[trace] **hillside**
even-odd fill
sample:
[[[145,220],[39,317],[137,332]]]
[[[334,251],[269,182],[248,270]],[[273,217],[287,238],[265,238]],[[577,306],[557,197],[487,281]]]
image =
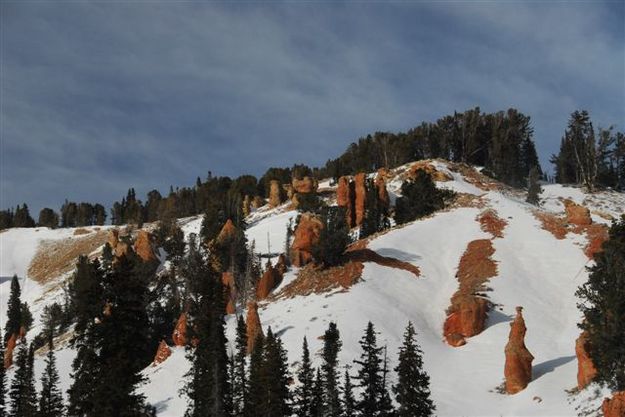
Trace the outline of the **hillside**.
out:
[[[293,371],[300,359],[302,339],[307,336],[315,366],[320,364],[321,337],[330,321],[337,321],[343,343],[339,357],[341,365],[350,365],[360,354],[358,343],[368,321],[373,321],[379,334],[379,343],[388,347],[391,369],[396,365],[396,355],[407,321],[413,321],[424,355],[425,367],[431,378],[431,390],[439,416],[569,416],[584,412],[595,415],[608,391],[597,392],[593,384],[577,394],[569,391],[577,386],[575,346],[580,318],[574,290],[587,279],[586,266],[601,225],[624,213],[625,194],[606,191],[588,195],[578,188],[544,184],[541,209],[527,204],[524,193],[490,180],[472,168],[434,160],[431,165],[442,174],[438,186],[456,191],[460,196],[453,206],[426,218],[401,226],[396,226],[361,243],[378,255],[413,265],[419,270],[418,276],[408,270],[364,259],[360,280],[349,288],[337,287],[318,293],[289,291],[289,285],[297,281],[298,268],[289,269],[281,285],[267,301],[260,302],[259,313],[263,329],[270,327],[283,339]],[[0,232],[0,312],[5,313],[11,275],[18,274],[22,288],[22,301],[28,302],[35,318],[32,336],[40,331],[39,319],[44,306],[62,297],[62,284],[71,274],[71,265],[78,253],[95,253],[104,244],[109,226],[78,229],[16,228]],[[489,259],[495,268],[480,284],[481,291],[495,307],[490,313],[483,332],[467,339],[463,346],[453,347],[446,343],[443,330],[452,299],[461,285],[456,277],[464,253],[473,241],[481,241],[493,249]],[[186,402],[178,393],[189,365],[183,348],[173,348],[172,356],[163,363],[144,370],[149,382],[141,388],[161,416],[183,416]],[[525,390],[515,395],[500,394],[499,389],[503,381],[504,351],[516,306],[522,306],[527,328],[525,343],[534,356],[532,381]],[[247,239],[255,242],[256,252],[270,256],[283,250],[288,222],[296,220],[297,212],[286,203],[276,208],[260,207],[248,217]],[[63,392],[69,387],[73,350],[62,343],[58,355]],[[400,193],[401,184],[413,164],[407,164],[392,171],[387,185],[391,204]],[[593,226],[576,225],[570,220],[576,204],[589,208]],[[199,232],[202,217],[179,219],[185,235]],[[41,247],[54,248],[56,256],[44,263],[38,251]],[[235,315],[226,318],[228,340],[234,341]],[[36,358],[37,381],[43,366],[43,357],[40,353]],[[319,186],[332,192],[337,189],[326,180]],[[491,220],[484,220],[486,212]]]

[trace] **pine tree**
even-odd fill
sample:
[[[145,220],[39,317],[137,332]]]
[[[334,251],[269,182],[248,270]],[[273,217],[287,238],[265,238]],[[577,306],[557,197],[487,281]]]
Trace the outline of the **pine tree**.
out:
[[[383,390],[382,387],[383,383],[382,372],[382,360],[380,357],[382,348],[377,347],[376,335],[373,324],[369,322],[366,329],[365,334],[361,339],[359,343],[362,349],[360,360],[353,360],[359,367],[357,375],[358,382],[358,386],[362,389],[361,396],[357,403],[356,407],[361,417],[377,417],[378,413],[381,408],[381,401],[380,394]]]
[[[264,389],[264,393],[262,405],[259,411],[259,416],[270,417],[286,417],[291,415],[288,367],[287,357],[280,338],[276,337],[269,328],[266,337],[263,364],[261,373]]]
[[[351,378],[349,374],[349,367],[346,367],[344,378],[343,391],[342,407],[343,407],[342,417],[356,417],[356,401],[354,397],[353,391],[353,387],[351,382]]]
[[[338,265],[341,262],[343,254],[350,242],[349,228],[346,221],[345,207],[327,207],[322,212],[321,218],[324,226],[320,232],[318,243],[312,247],[312,253],[316,263],[321,264],[327,267]]]
[[[427,417],[432,415],[435,409],[432,400],[430,399],[429,380],[429,376],[423,369],[422,351],[416,340],[416,332],[411,322],[409,322],[404,335],[403,343],[399,350],[398,365],[395,370],[398,376],[398,382],[393,388],[396,400],[399,406],[397,411],[398,417]]]
[[[391,398],[387,388],[388,365],[387,350],[386,345],[384,348],[384,356],[382,368],[382,382],[380,386],[380,391],[379,395],[380,401],[380,408],[377,416],[384,417],[391,417],[395,415],[395,412]]]
[[[310,415],[314,417],[323,417],[323,380],[320,368],[317,369],[313,385],[311,406],[310,407]]]
[[[232,387],[231,386],[233,401],[233,417],[244,417],[244,407],[247,400],[247,377],[246,368],[247,346],[247,327],[243,317],[239,316],[237,319],[236,338],[235,343],[236,352],[233,359],[233,375],[231,383]]]
[[[8,415],[8,411],[6,408],[5,400],[6,390],[6,371],[3,363],[0,363],[0,417],[4,417]],[[0,338],[0,358],[4,358],[5,349],[4,347],[4,343],[2,338]]]
[[[59,377],[56,365],[56,359],[54,353],[53,333],[49,331],[48,340],[48,353],[46,359],[46,366],[43,374],[41,380],[42,389],[39,401],[39,408],[38,417],[62,417],[64,414],[64,408],[62,395],[58,386],[59,382]]]
[[[5,326],[4,343],[6,344],[12,335],[20,333],[21,315],[21,300],[20,302],[21,291],[17,275],[14,275],[11,282],[10,294],[7,306],[7,321]]]
[[[417,170],[414,180],[404,182],[401,188],[402,196],[396,200],[396,204],[395,219],[397,223],[401,224],[423,217],[443,208],[455,195],[453,191],[449,190],[438,189],[430,176],[423,170]]]
[[[313,388],[314,380],[314,373],[312,367],[308,345],[306,337],[304,337],[302,352],[302,361],[299,372],[297,374],[299,385],[295,392],[295,397],[294,410],[298,417],[312,417]]]
[[[334,322],[330,322],[327,330],[324,335],[324,344],[322,356],[324,362],[322,366],[323,375],[324,401],[324,407],[323,414],[327,417],[340,417],[341,413],[341,406],[337,370],[338,354],[342,345],[338,328]]]
[[[263,405],[263,397],[264,393],[263,380],[263,360],[265,340],[261,332],[259,333],[255,341],[253,349],[250,356],[249,374],[247,394],[247,400],[244,409],[244,413],[246,417],[253,417],[257,416],[258,411],[262,409]]]
[[[594,255],[595,264],[589,268],[589,274],[588,281],[579,288],[576,294],[583,302],[578,305],[584,316],[584,321],[578,326],[588,332],[588,338],[590,346],[589,353],[593,363],[597,370],[597,380],[615,391],[620,391],[625,389],[625,329],[625,323],[622,319],[625,315],[625,216],[614,222],[609,231],[609,238],[603,245],[602,250]]]
[[[366,183],[365,207],[365,211],[361,226],[360,228],[359,239],[363,239],[371,235],[390,227],[390,224],[388,218],[388,211],[386,207],[379,197],[378,189],[372,180],[368,179]]]
[[[33,373],[34,351],[31,345],[30,349],[26,343],[26,339],[22,339],[17,352],[17,357],[15,363],[16,367],[10,389],[9,395],[11,402],[11,417],[35,417],[37,412],[36,397],[36,393],[34,385],[34,371]]]
[[[540,193],[543,192],[539,182],[540,178],[540,174],[537,167],[532,167],[530,170],[528,180],[528,191],[526,201],[531,204],[535,205],[539,205],[540,201]]]

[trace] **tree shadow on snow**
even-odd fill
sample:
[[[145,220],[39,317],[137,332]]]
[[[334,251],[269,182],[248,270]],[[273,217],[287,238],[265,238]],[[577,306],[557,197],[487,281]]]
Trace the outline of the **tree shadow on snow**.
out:
[[[511,315],[507,315],[500,311],[496,309],[489,310],[486,327],[489,328],[494,326],[500,323],[512,322],[513,318]]]
[[[398,249],[392,248],[381,248],[374,250],[381,256],[394,258],[406,262],[413,262],[422,259],[422,257],[413,253],[409,253]]]
[[[571,356],[565,356],[557,358],[542,362],[533,366],[532,371],[533,376],[532,380],[536,380],[542,376],[546,374],[554,371],[555,369],[572,361],[577,357],[573,355]]]

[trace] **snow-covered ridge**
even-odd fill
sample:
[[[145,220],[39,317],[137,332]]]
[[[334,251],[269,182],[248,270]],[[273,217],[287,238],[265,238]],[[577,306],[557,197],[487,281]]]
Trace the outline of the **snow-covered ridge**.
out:
[[[432,394],[440,416],[491,416],[568,416],[577,415],[579,406],[585,409],[597,408],[603,395],[591,401],[593,386],[575,395],[566,392],[576,385],[577,366],[574,345],[579,332],[576,325],[580,318],[574,290],[588,278],[584,267],[590,263],[583,250],[587,238],[583,235],[570,233],[560,241],[544,229],[533,213],[534,207],[524,202],[523,193],[505,188],[490,190],[481,189],[444,161],[433,161],[434,166],[453,178],[437,185],[459,192],[479,196],[485,208],[458,207],[389,231],[371,240],[367,247],[384,256],[390,256],[415,265],[422,271],[419,278],[403,270],[365,263],[362,281],[345,291],[290,298],[261,303],[259,312],[263,328],[270,326],[284,341],[292,365],[300,360],[302,339],[307,336],[315,366],[320,364],[321,336],[330,321],[337,321],[343,343],[339,358],[342,365],[350,365],[360,352],[358,342],[369,319],[376,325],[380,343],[388,346],[391,368],[395,366],[396,354],[404,328],[409,320],[414,323],[424,354],[425,368],[430,373]],[[508,223],[501,238],[493,239],[498,272],[489,282],[489,299],[497,307],[490,313],[486,329],[459,348],[450,347],[443,340],[443,325],[451,297],[459,287],[455,276],[460,258],[470,241],[492,237],[482,230],[476,217],[488,207]],[[46,284],[40,284],[28,276],[29,267],[41,241],[74,239],[74,229],[37,229],[11,229],[0,233],[0,311],[5,315],[11,275],[16,274],[21,278],[23,300],[30,304],[37,323],[43,307],[55,301],[61,292],[50,289],[70,275],[65,274]],[[496,388],[503,382],[504,348],[508,338],[509,325],[517,305],[523,306],[527,328],[526,345],[535,357],[533,365],[533,380],[525,390],[513,396],[499,394]],[[144,370],[149,382],[141,389],[162,416],[183,416],[186,401],[179,396],[183,376],[189,366],[183,349],[174,347],[172,356],[164,363]],[[578,188],[543,184],[543,210],[560,215],[564,213],[563,199],[567,198],[590,208],[594,222],[609,223],[609,218],[623,214],[625,195],[612,191],[587,194]],[[283,251],[287,224],[298,215],[285,205],[274,209],[265,206],[251,214],[247,221],[250,226],[246,232],[249,241],[254,241],[257,252],[265,254]],[[74,354],[68,347],[58,351],[62,390],[70,386],[69,372]],[[387,184],[392,201],[400,194],[401,175],[411,164],[394,169],[395,177]],[[192,217],[179,221],[186,235],[199,232],[202,217]],[[234,316],[228,316],[227,321],[228,340],[234,340]],[[37,357],[36,362],[37,379],[43,367],[43,358]],[[282,286],[295,278],[296,271],[288,271]],[[331,188],[330,181],[324,181],[324,188]],[[40,332],[37,324],[30,335]]]

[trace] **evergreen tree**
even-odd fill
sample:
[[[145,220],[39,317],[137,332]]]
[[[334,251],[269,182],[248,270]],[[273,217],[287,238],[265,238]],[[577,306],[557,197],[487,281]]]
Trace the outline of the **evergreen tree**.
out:
[[[324,403],[323,415],[329,417],[340,417],[341,413],[341,406],[337,370],[338,354],[342,345],[338,328],[334,322],[330,322],[329,326],[324,335],[324,344],[322,356],[324,362],[322,366],[323,373]]]
[[[362,349],[360,360],[353,360],[359,367],[357,375],[358,382],[358,386],[362,389],[361,396],[356,405],[359,415],[363,417],[377,417],[381,407],[381,392],[383,392],[382,361],[380,357],[382,349],[377,346],[376,336],[373,324],[369,321],[365,333],[359,343]]]
[[[429,376],[423,369],[422,351],[416,340],[416,332],[411,322],[409,322],[404,335],[403,343],[399,350],[398,364],[395,370],[398,376],[398,382],[393,388],[396,400],[399,405],[397,412],[398,417],[427,417],[433,415],[435,408],[430,398],[429,381]]]
[[[48,227],[54,229],[58,227],[59,219],[58,214],[54,212],[51,208],[44,208],[40,211],[38,220],[37,225],[41,227]]]
[[[15,213],[13,219],[13,227],[20,227],[29,228],[35,226],[35,222],[31,216],[28,207],[26,203],[24,203],[21,208],[19,205],[16,208]]]
[[[539,182],[540,178],[540,173],[537,167],[532,167],[530,170],[528,180],[528,191],[526,201],[531,204],[535,205],[539,205],[540,201],[540,193],[543,192]]]
[[[5,400],[7,386],[6,388],[6,371],[3,363],[0,363],[0,417],[4,417],[8,415],[8,411],[6,407]],[[4,342],[2,338],[0,338],[0,358],[4,358],[5,349],[4,346]]]
[[[349,368],[347,367],[345,371],[343,388],[343,392],[342,407],[343,405],[342,416],[345,417],[356,417],[356,401],[354,397],[353,391],[353,387],[351,382],[351,378],[349,374]]]
[[[39,401],[39,409],[37,417],[62,417],[64,414],[64,408],[62,395],[58,386],[59,382],[59,377],[56,365],[56,359],[54,354],[53,333],[50,331],[48,335],[48,353],[46,359],[46,366],[41,379],[42,389]]]
[[[9,299],[7,305],[7,321],[5,327],[4,342],[6,344],[12,335],[20,333],[20,326],[22,321],[21,314],[21,300],[20,302],[21,291],[19,281],[16,274],[14,275],[11,282],[10,293]]]
[[[435,184],[429,175],[423,170],[417,170],[414,180],[404,182],[401,187],[402,195],[396,202],[395,220],[399,225],[428,215],[438,210],[443,209],[450,200],[454,197],[455,193],[450,190],[437,189]]]
[[[253,417],[257,416],[258,411],[262,409],[263,405],[263,397],[264,393],[263,380],[263,363],[264,347],[265,341],[263,335],[259,333],[254,343],[250,357],[249,374],[247,394],[247,400],[244,409],[244,413],[246,417]]]
[[[602,245],[602,250],[594,255],[595,264],[589,268],[589,273],[588,281],[579,288],[576,294],[583,302],[578,305],[584,316],[584,321],[579,326],[588,333],[588,338],[590,346],[589,354],[597,370],[597,380],[615,391],[625,390],[625,331],[625,323],[622,318],[625,317],[625,216],[618,221],[614,222],[609,231],[609,239]]]
[[[313,246],[312,253],[316,263],[321,264],[327,267],[338,265],[342,259],[343,254],[350,242],[349,227],[346,221],[345,207],[328,207],[323,210],[321,217],[322,222],[324,226],[320,232],[318,243]]]
[[[298,417],[312,417],[313,413],[312,413],[314,374],[312,367],[308,345],[306,337],[304,337],[302,352],[302,361],[300,369],[297,375],[298,376],[299,384],[295,392],[294,410]]]
[[[378,414],[381,417],[391,417],[395,415],[395,412],[391,398],[387,388],[388,365],[387,350],[386,345],[384,348],[384,356],[382,368],[382,383],[381,383],[379,396],[380,400],[380,408]]]
[[[231,381],[232,387],[231,386],[233,401],[233,411],[232,415],[235,417],[240,417],[244,416],[244,407],[247,400],[247,377],[246,368],[247,346],[247,327],[243,317],[239,315],[237,319],[236,337],[235,344],[236,352],[233,358],[233,376]]]
[[[363,239],[367,237],[390,227],[390,224],[388,218],[388,211],[383,201],[380,200],[378,190],[372,179],[368,179],[366,183],[365,211],[360,230],[359,238]]]
[[[33,371],[34,353],[33,349],[28,347],[25,339],[22,339],[17,351],[17,357],[15,363],[15,370],[10,389],[9,395],[11,402],[11,417],[36,417],[37,407],[36,403],[37,399],[34,384]]]
[[[320,368],[317,369],[313,385],[311,406],[310,407],[310,415],[314,417],[323,417],[323,380]]]
[[[287,417],[291,415],[288,367],[287,355],[280,339],[274,335],[269,327],[266,338],[262,370],[262,378],[264,389],[264,393],[262,405],[259,411],[259,416],[270,417]]]

